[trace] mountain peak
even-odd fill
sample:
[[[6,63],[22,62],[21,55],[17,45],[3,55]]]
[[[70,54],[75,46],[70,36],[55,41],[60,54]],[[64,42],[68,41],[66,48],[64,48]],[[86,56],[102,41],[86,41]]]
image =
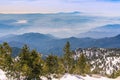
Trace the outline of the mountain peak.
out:
[[[120,34],[114,37],[119,38],[120,38]]]
[[[76,39],[76,37],[69,37],[72,39]]]
[[[22,35],[44,35],[44,34],[31,32],[29,33],[25,33]]]
[[[19,36],[25,37],[26,39],[26,37],[37,38],[45,39],[50,38],[55,38],[55,37],[49,34],[48,36],[48,34],[44,34],[31,32],[29,33],[25,33]]]

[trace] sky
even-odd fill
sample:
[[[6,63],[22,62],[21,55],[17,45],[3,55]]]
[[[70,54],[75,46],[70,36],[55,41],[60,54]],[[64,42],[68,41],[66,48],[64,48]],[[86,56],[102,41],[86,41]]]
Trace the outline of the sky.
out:
[[[78,11],[88,13],[94,15],[111,16],[120,16],[120,0],[0,0],[0,12],[3,13],[52,13],[63,12],[67,12]]]
[[[5,35],[12,34],[18,34],[30,32],[37,32],[47,34],[51,34],[58,37],[68,37],[72,36],[77,35],[80,33],[83,33],[91,30],[98,27],[103,26],[110,24],[119,24],[120,22],[120,0],[0,0],[0,13],[8,14],[12,13],[13,14],[19,14],[38,13],[42,13],[46,14],[42,16],[40,15],[36,15],[32,16],[26,15],[4,15],[0,14],[0,37]],[[67,13],[71,13],[73,12],[76,11],[80,12],[80,14],[76,14],[72,15],[73,14],[67,15],[58,15],[54,14],[54,16],[49,15],[49,13],[58,13],[62,12]]]

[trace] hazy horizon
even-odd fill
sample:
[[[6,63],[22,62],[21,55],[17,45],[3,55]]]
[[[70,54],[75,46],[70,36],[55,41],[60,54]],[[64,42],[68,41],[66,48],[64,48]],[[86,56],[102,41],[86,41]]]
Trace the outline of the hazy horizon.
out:
[[[51,13],[66,12],[70,12],[77,11],[90,14],[92,15],[105,16],[120,16],[120,10],[119,12],[120,6],[119,7],[120,3],[120,0],[51,0],[53,1],[49,0],[42,1],[40,0],[3,0],[5,1],[0,1],[0,13]]]
[[[64,37],[68,37],[75,36],[79,37],[83,36],[87,37],[99,37],[96,35],[99,35],[101,39],[101,37],[106,37],[113,36],[119,34],[120,34],[119,29],[120,31],[120,25],[119,27],[120,21],[120,0],[51,0],[47,0],[43,1],[39,0],[3,0],[5,1],[0,1],[0,36],[2,36],[10,34],[19,34],[32,32],[36,32],[46,34],[51,34],[54,36],[63,38]],[[29,15],[29,14],[33,14],[34,15]]]

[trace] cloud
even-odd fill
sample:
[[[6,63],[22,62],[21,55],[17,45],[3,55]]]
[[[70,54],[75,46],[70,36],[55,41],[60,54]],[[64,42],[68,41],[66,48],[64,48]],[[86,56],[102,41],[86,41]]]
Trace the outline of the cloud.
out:
[[[16,22],[14,23],[21,24],[25,24],[29,22],[26,20],[19,20]]]
[[[9,26],[5,29],[3,30],[0,26],[0,33],[1,31],[4,35],[7,34],[17,34],[31,32],[35,32],[47,34],[51,34],[58,37],[68,37],[76,35],[80,33],[83,33],[91,30],[97,27],[103,26],[107,24],[119,24],[120,20],[118,16],[118,18],[116,17],[113,18],[109,17],[92,16],[87,14],[81,13],[83,14],[65,13],[61,13],[63,14],[58,13],[54,14],[20,14],[16,15],[6,14],[1,14],[0,16],[1,16],[0,20],[0,24],[3,24],[3,20],[5,24],[5,26],[8,25],[10,24],[11,25]],[[14,21],[14,24],[11,24],[10,23],[13,23]],[[7,23],[9,22],[9,24]]]
[[[9,26],[9,24],[5,24],[10,28],[2,30],[0,26],[0,32],[4,33],[3,34],[15,33],[33,32],[48,33],[52,34],[56,36],[63,37],[73,36],[79,33],[86,32],[94,28],[108,24],[119,24],[120,19],[119,21],[115,19],[120,17],[120,4],[119,2],[120,0],[1,0],[0,3],[0,12],[3,13],[50,13],[65,12],[69,12],[78,11],[84,13],[79,15],[69,14],[61,15],[55,14],[43,15],[32,15],[28,16],[27,14],[22,16],[18,15],[15,18],[15,15],[9,15],[9,14],[5,16],[1,15],[0,17],[0,21],[4,20],[13,20],[12,23],[15,23]],[[95,17],[95,16],[99,16],[100,17]],[[110,17],[114,17],[114,19],[112,18]],[[108,17],[110,18],[105,18]],[[6,21],[4,22],[7,23]],[[22,27],[21,25],[22,23]],[[3,22],[2,23],[3,25]],[[11,31],[8,31],[9,30]]]
[[[35,32],[47,34],[51,34],[58,37],[70,37],[76,35],[80,33],[83,33],[91,30],[97,27],[99,27],[103,26],[107,24],[119,24],[119,20],[116,19],[116,21],[114,18],[98,17],[83,16],[79,15],[69,15],[71,14],[63,15],[57,15],[59,14],[55,15],[54,13],[54,16],[48,15],[44,15],[44,17],[35,18],[34,21],[33,23],[32,21],[32,25],[28,27],[24,27],[18,30],[17,29],[17,33]],[[71,21],[72,19],[73,21],[73,22]]]
[[[67,12],[78,11],[91,14],[93,15],[102,16],[118,16],[119,18],[120,14],[120,2],[117,1],[120,1],[120,0],[51,0],[53,1],[49,0],[1,0],[0,3],[0,12],[3,13],[52,13],[63,12]]]

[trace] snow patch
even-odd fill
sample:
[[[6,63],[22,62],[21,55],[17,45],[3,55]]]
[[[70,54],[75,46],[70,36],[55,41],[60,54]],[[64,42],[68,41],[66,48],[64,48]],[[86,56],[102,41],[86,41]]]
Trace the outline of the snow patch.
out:
[[[7,78],[4,71],[0,69],[0,80],[7,80]]]
[[[59,79],[53,78],[51,79],[53,80],[120,80],[120,77],[116,78],[117,79],[112,79],[105,77],[99,76],[101,77],[88,76],[90,75],[84,76],[86,77],[83,76],[70,74],[66,74],[64,75]],[[0,80],[10,80],[8,79],[7,78],[5,75],[5,72],[4,71],[0,69]],[[48,80],[46,77],[42,76],[41,75],[41,79],[44,80]]]
[[[81,76],[76,75],[66,74],[59,80],[85,80],[80,77]]]

